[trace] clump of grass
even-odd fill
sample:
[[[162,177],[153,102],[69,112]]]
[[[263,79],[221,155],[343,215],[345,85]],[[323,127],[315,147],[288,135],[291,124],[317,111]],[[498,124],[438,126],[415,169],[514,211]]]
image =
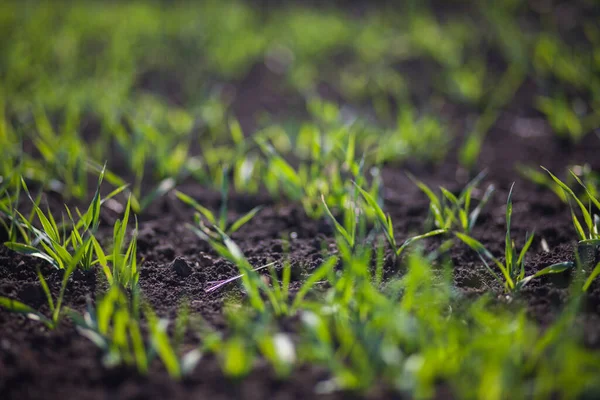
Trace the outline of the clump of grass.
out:
[[[393,224],[390,216],[385,214],[377,202],[370,193],[361,188],[358,184],[354,184],[353,196],[349,204],[344,205],[343,210],[343,223],[340,223],[330,210],[323,195],[322,198],[323,207],[326,213],[333,225],[335,234],[344,241],[344,248],[347,247],[352,251],[374,241],[374,235],[371,233],[367,233],[367,214],[374,215],[377,225],[384,234],[389,244],[394,251],[395,257],[400,257],[404,250],[413,242],[437,235],[445,233],[445,229],[434,230],[421,235],[414,236],[407,239],[398,247],[394,232]],[[357,198],[360,193],[366,204],[361,204]],[[341,248],[342,241],[337,240],[338,248]]]
[[[476,207],[471,210],[471,203],[473,191],[477,189],[477,186],[485,176],[485,170],[467,184],[457,197],[453,193],[440,186],[441,195],[439,197],[425,184],[409,174],[410,179],[426,194],[430,201],[430,213],[434,224],[438,229],[455,230],[469,234],[477,222],[483,208],[486,205],[494,191],[494,187],[491,183],[485,191]]]
[[[92,240],[93,235],[97,232],[100,218],[100,208],[102,203],[122,191],[125,187],[119,187],[102,200],[100,194],[100,187],[104,174],[100,174],[95,194],[86,212],[81,215],[77,209],[77,221],[69,208],[65,207],[70,222],[65,224],[64,217],[60,228],[50,210],[44,213],[37,201],[33,200],[24,179],[20,179],[23,189],[33,204],[33,208],[41,226],[41,229],[36,228],[30,220],[17,211],[18,222],[27,233],[25,236],[29,243],[21,243],[13,241],[6,242],[4,246],[21,253],[43,259],[58,269],[63,269],[72,262],[74,255],[79,249],[83,249],[83,254],[78,262],[80,267],[87,271],[93,266],[94,250]]]
[[[122,220],[118,219],[115,223],[113,230],[112,245],[112,252],[107,256],[97,239],[91,235],[92,244],[97,258],[97,263],[101,266],[109,284],[131,289],[137,286],[139,276],[139,272],[137,268],[137,236],[138,228],[137,217],[135,221],[135,228],[127,246],[125,246],[126,240],[127,227],[129,222],[131,206],[131,197],[129,197]],[[109,268],[109,261],[111,265]]]
[[[583,217],[583,225],[571,206],[571,214],[574,227],[579,238],[580,243],[595,244],[600,244],[600,215],[592,213],[592,203],[600,211],[600,201],[590,191],[577,175],[570,170],[572,176],[583,188],[586,192],[588,197],[588,206],[586,207],[583,202],[575,193],[573,190],[544,167],[542,167],[550,176],[555,183],[559,185],[561,189],[565,192],[568,198],[574,200],[580,210]]]
[[[154,358],[158,357],[162,362],[171,377],[178,380],[192,371],[200,360],[202,354],[195,348],[179,358],[177,346],[170,340],[167,331],[169,322],[164,319],[159,319],[149,305],[141,305],[138,292],[134,291],[131,298],[118,286],[112,285],[106,294],[99,299],[94,307],[90,304],[83,316],[71,311],[70,315],[80,334],[88,338],[104,352],[103,362],[108,367],[113,367],[119,365],[133,366],[141,375],[147,374],[149,366]],[[178,314],[176,325],[179,335],[185,330],[188,323],[189,313],[183,308]],[[147,343],[144,337],[142,326],[142,313],[146,318],[149,329]]]
[[[312,218],[320,218],[326,213],[320,197],[325,196],[327,204],[341,208],[352,201],[353,190],[351,181],[355,181],[365,187],[369,186],[364,172],[368,170],[366,163],[366,150],[361,157],[357,157],[358,147],[358,133],[352,125],[331,125],[331,120],[324,129],[315,124],[304,125],[299,131],[293,156],[301,159],[295,167],[277,150],[275,144],[277,137],[258,137],[256,141],[261,149],[266,160],[263,183],[272,194],[278,196],[283,194],[290,199],[301,203],[307,215]],[[373,167],[374,174],[369,190],[376,190],[379,184],[378,169]]]
[[[600,215],[592,212],[592,205],[596,210],[600,210],[600,201],[594,194],[581,180],[573,171],[570,171],[571,175],[584,190],[587,195],[587,200],[588,206],[586,207],[583,200],[578,197],[573,190],[544,167],[541,167],[548,173],[552,179],[564,192],[569,201],[570,208],[573,225],[578,236],[577,259],[585,269],[592,269],[592,272],[586,281],[583,286],[583,290],[587,291],[596,277],[600,274],[600,260],[598,260],[598,255],[600,251]],[[572,205],[571,200],[575,201],[581,213],[583,219],[583,223],[576,214]]]
[[[70,259],[69,263],[64,270],[58,295],[55,300],[53,297],[49,287],[42,273],[38,267],[37,274],[38,278],[43,291],[46,297],[47,303],[50,313],[49,317],[31,307],[17,300],[9,298],[4,296],[0,296],[0,307],[6,308],[8,311],[25,315],[29,319],[43,323],[48,329],[55,329],[58,325],[63,314],[63,309],[62,304],[66,288],[70,277],[75,270],[80,260],[83,256],[85,252],[85,247],[80,247],[73,257]]]
[[[297,305],[300,327],[293,341],[278,332],[276,316],[269,307],[258,309],[252,306],[252,301],[242,304],[231,304],[226,310],[230,329],[226,336],[204,326],[201,333],[205,340],[204,349],[217,355],[224,373],[232,378],[241,379],[251,371],[253,363],[261,354],[282,377],[293,372],[294,368],[307,362],[321,366],[330,372],[331,378],[318,384],[315,390],[320,393],[348,390],[364,393],[378,383],[424,398],[434,396],[441,380],[448,383],[453,394],[462,397],[490,397],[490,382],[502,382],[493,385],[493,399],[508,396],[525,397],[533,393],[543,398],[554,392],[575,397],[587,391],[598,368],[598,357],[576,344],[573,334],[573,306],[563,313],[556,324],[543,333],[527,319],[524,312],[514,313],[490,308],[486,296],[457,308],[458,298],[454,295],[451,270],[447,270],[439,276],[422,255],[414,253],[409,257],[406,272],[403,277],[390,279],[382,288],[369,274],[372,255],[370,247],[359,246],[354,251],[342,252],[337,270],[319,276],[322,290],[312,292],[310,298],[303,298]],[[575,373],[563,358],[567,353],[576,358],[581,370]],[[583,374],[573,385],[562,385],[562,379],[573,379],[576,373]],[[345,240],[340,237],[340,243],[347,247]]]
[[[533,241],[534,234],[526,235],[525,243],[520,252],[518,253],[511,235],[512,201],[513,184],[508,194],[506,210],[505,258],[503,262],[494,256],[486,249],[484,245],[475,239],[461,232],[455,232],[455,235],[462,241],[478,253],[480,258],[491,275],[500,283],[504,285],[506,291],[511,293],[516,292],[523,288],[527,283],[533,279],[544,275],[564,272],[574,265],[569,262],[557,263],[544,268],[533,275],[525,276],[525,257]],[[491,268],[486,259],[494,263],[501,273],[502,278]]]

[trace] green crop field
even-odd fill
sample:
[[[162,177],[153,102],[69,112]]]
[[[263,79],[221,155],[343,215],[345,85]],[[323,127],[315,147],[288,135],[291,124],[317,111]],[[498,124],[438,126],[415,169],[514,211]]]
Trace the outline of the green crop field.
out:
[[[465,399],[591,399],[600,397],[600,4],[596,1],[537,0],[361,2],[183,1],[4,1],[0,2],[0,265],[0,399],[368,398]]]

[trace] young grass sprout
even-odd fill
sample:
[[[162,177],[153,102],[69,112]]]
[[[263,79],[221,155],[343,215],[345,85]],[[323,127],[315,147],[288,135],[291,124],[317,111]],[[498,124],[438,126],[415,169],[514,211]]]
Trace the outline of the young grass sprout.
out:
[[[57,327],[63,312],[62,304],[66,288],[70,277],[75,270],[79,262],[85,251],[85,247],[80,247],[76,254],[72,258],[69,263],[65,268],[61,282],[58,297],[54,299],[45,278],[39,269],[37,271],[38,278],[43,291],[45,295],[50,312],[50,317],[45,316],[44,314],[21,302],[4,296],[0,296],[0,307],[6,308],[9,311],[16,313],[23,314],[29,319],[42,322],[47,328],[54,329]]]
[[[406,248],[411,244],[417,241],[431,237],[447,233],[447,228],[436,229],[426,233],[408,238],[398,247],[395,237],[392,220],[389,214],[385,214],[378,202],[374,199],[372,195],[357,185],[356,186],[366,203],[367,207],[371,209],[376,218],[376,222],[380,229],[384,234],[389,244],[394,250],[396,257],[400,257]]]
[[[170,376],[175,379],[180,379],[194,369],[201,357],[199,350],[192,350],[180,358],[177,353],[177,349],[170,340],[167,332],[168,320],[159,319],[149,305],[140,306],[139,293],[134,291],[131,298],[119,287],[113,285],[103,297],[96,302],[95,308],[89,305],[87,310],[82,316],[75,312],[70,313],[71,318],[74,322],[80,334],[89,339],[104,352],[104,364],[109,367],[120,365],[134,366],[141,375],[147,374],[150,364],[154,358],[158,357],[162,362]],[[177,321],[177,330],[185,330],[188,316],[184,311],[180,311]],[[149,346],[144,339],[141,318],[141,314],[145,315],[149,328]]]
[[[58,269],[63,269],[70,264],[73,258],[73,253],[83,248],[83,255],[79,260],[79,266],[85,270],[90,269],[94,262],[93,258],[94,254],[92,239],[98,228],[100,216],[100,208],[103,202],[111,198],[122,191],[125,187],[117,188],[105,198],[101,200],[100,191],[100,186],[102,182],[103,174],[100,174],[95,194],[86,212],[82,214],[77,210],[78,219],[76,221],[69,208],[65,207],[70,223],[63,221],[60,228],[50,210],[45,214],[38,204],[38,201],[34,201],[23,179],[21,179],[22,187],[32,202],[34,210],[42,229],[35,228],[30,220],[17,211],[19,218],[19,224],[34,237],[29,243],[25,244],[13,241],[4,243],[9,248],[20,253],[43,259]],[[70,231],[66,228],[70,224]]]
[[[494,191],[494,186],[490,184],[482,196],[477,206],[471,211],[471,203],[473,192],[481,181],[485,176],[485,171],[483,171],[467,184],[457,197],[453,193],[440,186],[441,195],[437,196],[429,187],[409,174],[409,178],[426,194],[430,201],[430,211],[435,227],[442,229],[453,230],[457,230],[469,234],[475,225],[479,217],[484,206],[486,205]]]
[[[594,269],[584,284],[583,290],[587,292],[593,280],[600,274],[600,215],[592,211],[593,206],[600,213],[600,201],[581,180],[573,171],[569,171],[576,181],[586,192],[588,201],[588,206],[586,207],[583,200],[579,198],[571,188],[545,168],[542,167],[559,186],[561,187],[569,201],[570,210],[573,224],[579,240],[577,248],[577,259],[585,270]],[[571,200],[575,201],[581,212],[583,223],[576,214],[572,204]]]
[[[480,258],[489,272],[498,282],[503,283],[507,292],[517,292],[533,279],[545,275],[563,272],[574,265],[569,262],[558,263],[548,266],[534,274],[529,276],[525,276],[525,257],[533,241],[534,234],[526,235],[525,243],[520,252],[521,253],[517,253],[516,247],[511,235],[512,203],[512,199],[513,183],[508,195],[506,209],[506,229],[505,242],[505,256],[504,263],[490,253],[482,243],[464,233],[459,232],[455,232],[455,235],[468,246],[478,253]],[[486,259],[494,263],[501,273],[502,278],[491,268]]]

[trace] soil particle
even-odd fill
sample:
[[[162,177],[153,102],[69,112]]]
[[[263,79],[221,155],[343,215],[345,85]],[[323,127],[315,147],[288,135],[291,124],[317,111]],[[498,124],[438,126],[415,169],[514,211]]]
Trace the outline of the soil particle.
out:
[[[181,277],[185,277],[189,276],[192,272],[192,268],[189,264],[185,259],[181,257],[176,257],[173,261],[170,266],[175,272],[175,273]]]

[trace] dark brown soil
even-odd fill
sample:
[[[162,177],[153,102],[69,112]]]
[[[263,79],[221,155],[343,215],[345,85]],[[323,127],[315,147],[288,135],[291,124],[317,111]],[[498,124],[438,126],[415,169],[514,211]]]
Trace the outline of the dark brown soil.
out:
[[[158,365],[145,378],[128,369],[106,369],[101,362],[101,354],[92,343],[78,334],[66,318],[55,331],[49,331],[37,323],[0,309],[0,394],[2,399],[153,399],[224,398],[272,399],[315,398],[314,385],[328,377],[327,372],[315,367],[301,366],[289,380],[280,381],[266,365],[259,364],[249,377],[239,383],[223,378],[216,360],[207,357],[183,383],[173,382]],[[567,207],[552,193],[520,178],[515,169],[515,164],[542,165],[562,176],[568,165],[588,162],[594,170],[600,170],[600,137],[591,133],[578,145],[566,145],[555,138],[549,127],[531,105],[538,88],[528,80],[515,97],[520,100],[504,111],[485,141],[477,168],[489,170],[485,184],[494,183],[497,191],[483,213],[473,235],[496,254],[502,254],[505,230],[504,209],[508,188],[515,181],[513,234],[521,245],[527,231],[535,230],[536,236],[527,264],[529,274],[553,263],[572,259],[575,235]],[[141,262],[140,285],[144,296],[163,317],[174,317],[181,302],[188,301],[192,310],[199,313],[218,328],[224,328],[222,308],[226,296],[236,289],[235,283],[209,294],[205,292],[209,282],[231,277],[237,274],[235,267],[217,257],[213,251],[186,228],[185,223],[191,221],[192,213],[170,195],[158,200],[140,219],[138,246]],[[323,242],[332,242],[332,230],[326,222],[307,219],[300,205],[275,202],[263,196],[233,195],[230,200],[231,218],[259,204],[268,204],[261,213],[233,236],[252,263],[258,265],[284,257],[283,239],[290,240],[289,256],[294,267],[296,279],[300,279],[323,259]],[[383,171],[386,207],[391,214],[399,238],[421,230],[428,211],[428,201],[405,175],[407,169],[428,184],[459,189],[467,180],[452,154],[447,161],[438,166],[424,166],[411,163],[401,166],[387,165]],[[254,130],[258,114],[265,111],[274,114],[303,115],[303,103],[298,97],[282,101],[279,89],[282,78],[269,74],[263,65],[256,65],[237,88],[238,95],[233,105],[247,133]],[[41,262],[16,254],[0,246],[0,295],[12,297],[46,313],[45,297],[36,277],[36,265],[42,269],[53,292],[57,293],[62,274]],[[526,307],[531,318],[544,327],[555,319],[567,299],[570,276],[566,275],[532,281],[516,301]],[[492,280],[473,252],[460,244],[451,251],[456,286],[465,294],[474,295],[490,291],[500,296],[503,289]],[[106,285],[98,274],[78,272],[70,279],[65,298],[66,306],[80,311]],[[586,345],[600,348],[600,281],[592,285],[579,319]],[[219,204],[219,194],[187,181],[180,189],[214,209]],[[449,106],[452,127],[464,127],[469,114]],[[182,277],[170,265],[178,257],[183,257],[191,267],[191,273]],[[147,88],[178,97],[171,83],[154,83]],[[374,398],[394,398],[393,394],[377,389],[367,396]],[[347,392],[321,398],[349,398]],[[543,237],[551,250],[545,253],[541,245]],[[440,391],[439,398],[446,398],[446,393]]]

